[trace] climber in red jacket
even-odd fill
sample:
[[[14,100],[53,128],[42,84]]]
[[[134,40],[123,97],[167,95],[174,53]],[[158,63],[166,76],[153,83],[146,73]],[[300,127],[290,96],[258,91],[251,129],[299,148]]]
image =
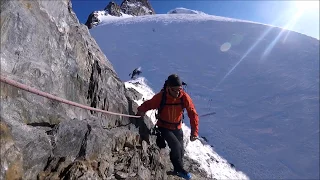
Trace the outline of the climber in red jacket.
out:
[[[188,116],[190,120],[191,127],[191,131],[190,140],[193,141],[198,139],[198,124],[199,118],[192,100],[188,94],[183,90],[182,86],[182,82],[177,74],[173,74],[168,77],[162,90],[157,94],[152,97],[152,99],[145,101],[142,105],[138,107],[138,111],[137,115],[144,116],[147,111],[153,109],[158,109],[157,120],[158,118],[156,125],[161,133],[161,135],[167,142],[171,150],[170,153],[170,159],[174,167],[174,171],[177,175],[187,179],[191,179],[191,174],[184,170],[183,165],[184,146],[183,141],[183,132],[181,128],[182,127],[183,109],[186,109]]]

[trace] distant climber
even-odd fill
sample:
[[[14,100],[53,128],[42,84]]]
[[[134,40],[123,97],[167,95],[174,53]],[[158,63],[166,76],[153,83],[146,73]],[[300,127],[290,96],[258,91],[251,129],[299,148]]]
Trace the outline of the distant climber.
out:
[[[175,174],[186,179],[191,179],[191,174],[186,171],[183,166],[184,147],[183,140],[182,122],[183,116],[183,110],[186,109],[190,120],[191,127],[191,131],[190,140],[194,141],[198,139],[198,124],[199,118],[192,100],[188,94],[183,90],[182,86],[182,82],[177,74],[171,74],[167,79],[162,90],[158,93],[152,97],[152,99],[146,101],[138,107],[138,111],[137,115],[144,116],[147,111],[153,109],[158,109],[157,117],[156,129],[160,132],[160,136],[168,143],[170,150],[170,159],[173,165]],[[165,143],[161,145],[164,146],[159,148],[165,148]],[[157,146],[158,144],[158,134],[157,136]]]
[[[134,69],[132,73],[129,74],[130,77],[131,75],[131,79],[134,79],[136,75],[140,75],[142,72],[141,73],[141,68],[140,67],[135,69]]]

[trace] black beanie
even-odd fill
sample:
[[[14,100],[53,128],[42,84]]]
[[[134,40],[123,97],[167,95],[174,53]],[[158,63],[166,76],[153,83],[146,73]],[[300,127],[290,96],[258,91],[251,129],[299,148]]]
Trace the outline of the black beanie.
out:
[[[167,81],[168,85],[169,86],[182,86],[182,82],[177,74],[173,74],[169,76],[168,77]]]

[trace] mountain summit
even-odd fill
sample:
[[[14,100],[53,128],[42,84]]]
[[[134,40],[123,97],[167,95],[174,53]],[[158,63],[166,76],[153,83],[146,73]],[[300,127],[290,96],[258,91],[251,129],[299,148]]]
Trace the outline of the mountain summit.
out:
[[[99,19],[103,18],[107,18],[128,17],[137,16],[150,15],[155,14],[155,12],[148,0],[125,0],[119,5],[113,1],[109,2],[109,4],[101,11],[95,11],[90,14],[85,24],[89,29],[99,24],[100,24],[101,20]]]

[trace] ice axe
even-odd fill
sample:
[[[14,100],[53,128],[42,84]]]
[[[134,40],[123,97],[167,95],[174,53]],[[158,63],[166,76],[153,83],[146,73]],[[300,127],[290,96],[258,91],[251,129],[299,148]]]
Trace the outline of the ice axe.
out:
[[[197,140],[199,140],[203,145],[207,144],[207,142],[204,138],[200,137],[198,137]]]
[[[207,113],[199,116],[200,117],[204,117],[216,114],[216,112],[209,112],[211,113]]]
[[[204,117],[216,114],[216,112],[211,112],[209,113],[204,114],[198,116],[200,117]]]

